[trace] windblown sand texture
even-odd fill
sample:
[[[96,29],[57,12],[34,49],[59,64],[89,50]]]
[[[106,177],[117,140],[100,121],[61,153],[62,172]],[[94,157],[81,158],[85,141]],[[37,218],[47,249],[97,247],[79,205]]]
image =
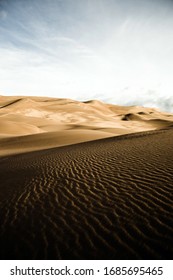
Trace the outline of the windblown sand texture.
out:
[[[173,259],[173,147],[172,143],[173,131],[171,124],[171,115],[162,114],[154,110],[150,113],[150,109],[144,109],[147,111],[139,113],[137,107],[132,109],[138,111],[134,114],[130,113],[124,114],[125,108],[113,107],[119,110],[119,118],[139,118],[145,124],[151,123],[160,129],[117,136],[81,143],[66,146],[20,154],[22,150],[10,150],[17,155],[9,155],[0,156],[0,222],[1,226],[0,235],[0,259]],[[156,120],[148,118],[148,114],[157,114],[161,117]],[[28,136],[30,140],[41,133],[37,132]],[[124,122],[133,122],[133,120],[127,121],[119,120],[120,124]],[[3,119],[5,107],[1,116]],[[35,147],[33,142],[29,147]],[[103,104],[98,106],[112,106]],[[10,110],[5,114],[10,115]],[[24,136],[18,136],[20,140]],[[14,139],[17,144],[16,135]]]

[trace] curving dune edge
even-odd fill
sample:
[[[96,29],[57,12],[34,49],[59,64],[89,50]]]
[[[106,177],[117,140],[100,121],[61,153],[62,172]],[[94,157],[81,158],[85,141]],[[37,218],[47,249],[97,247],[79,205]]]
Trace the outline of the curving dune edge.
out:
[[[173,125],[173,115],[166,113],[162,113],[155,109],[136,106],[126,107],[108,104],[95,100],[85,102],[81,102],[68,99],[63,99],[57,98],[13,96],[14,97],[0,96],[0,156],[20,153],[24,152],[56,147],[98,139],[137,132],[159,129]]]

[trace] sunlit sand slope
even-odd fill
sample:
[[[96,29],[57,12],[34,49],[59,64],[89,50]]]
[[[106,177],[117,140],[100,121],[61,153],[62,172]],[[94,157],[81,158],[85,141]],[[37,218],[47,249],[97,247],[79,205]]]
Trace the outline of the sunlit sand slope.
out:
[[[157,109],[134,106],[125,107],[105,103],[95,100],[85,102],[81,102],[68,99],[64,99],[40,97],[10,97],[0,96],[0,156],[20,153],[30,151],[40,150],[53,147],[57,147],[97,139],[136,132],[152,130],[164,128],[173,125],[173,114],[159,112]]]
[[[0,235],[0,256],[4,259],[173,259],[173,147],[172,143],[173,135],[173,129],[157,131],[141,133],[99,140],[58,148],[1,158],[0,163],[0,222],[1,226]]]

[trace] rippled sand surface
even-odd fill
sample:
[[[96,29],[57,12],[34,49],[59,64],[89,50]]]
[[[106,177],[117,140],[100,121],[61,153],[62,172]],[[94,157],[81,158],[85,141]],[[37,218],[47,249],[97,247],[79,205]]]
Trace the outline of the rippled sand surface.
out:
[[[173,129],[167,129],[159,131],[146,132],[109,138],[62,147],[12,156],[0,157],[0,221],[1,225],[0,236],[0,253],[1,259],[168,259],[173,258],[173,149],[172,141],[173,137]]]

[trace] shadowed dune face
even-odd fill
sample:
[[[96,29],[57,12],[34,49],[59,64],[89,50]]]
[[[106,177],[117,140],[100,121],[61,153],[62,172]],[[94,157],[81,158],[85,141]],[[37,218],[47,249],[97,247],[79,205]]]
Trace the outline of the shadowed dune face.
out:
[[[5,157],[0,157],[0,209],[1,213],[0,218],[1,227],[0,236],[0,255],[2,259],[173,259],[173,206],[172,202],[173,196],[173,148],[172,144],[173,128],[158,131],[141,133],[105,139],[25,154]]]
[[[60,146],[119,135],[168,127],[173,124],[173,115],[162,113],[154,109],[135,106],[133,107],[126,107],[108,104],[95,100],[84,102],[75,101],[68,99],[61,99],[38,97],[10,97],[0,96],[0,156],[19,153],[23,152]]]

